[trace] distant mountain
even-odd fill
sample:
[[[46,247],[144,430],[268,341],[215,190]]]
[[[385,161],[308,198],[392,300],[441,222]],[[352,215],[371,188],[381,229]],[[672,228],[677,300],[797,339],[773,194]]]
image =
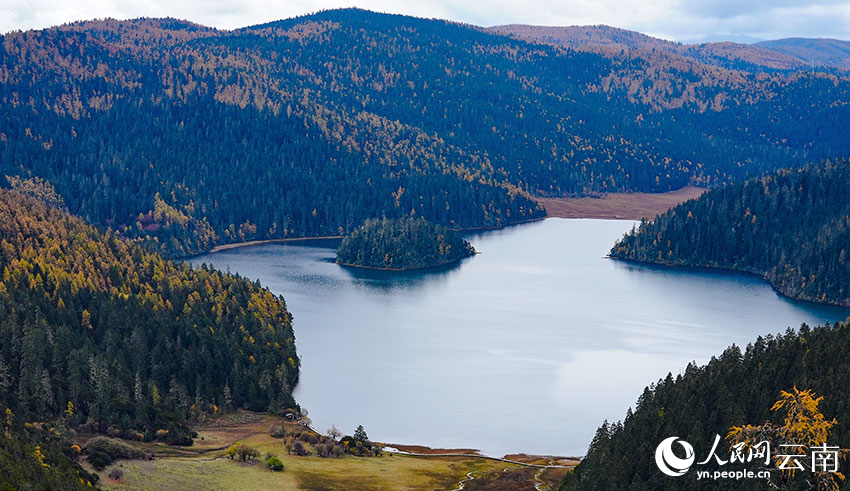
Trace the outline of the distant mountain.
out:
[[[329,11],[228,32],[172,19],[109,20],[74,23],[44,30],[8,33],[0,42],[0,175],[43,178],[54,186],[71,212],[177,257],[207,250],[216,244],[255,239],[345,234],[368,218],[416,216],[453,228],[497,226],[542,216],[546,212],[534,197],[576,195],[609,191],[665,191],[689,185],[712,186],[777,168],[850,152],[843,124],[850,119],[850,81],[831,74],[781,71],[739,62],[758,70],[742,71],[711,65],[673,52],[687,47],[608,29],[619,45],[639,42],[666,48],[625,50],[614,43],[603,51],[534,44],[455,23],[349,9]]]
[[[753,46],[770,50],[790,56],[803,61],[809,65],[817,67],[835,67],[845,69],[850,69],[850,41],[845,41],[833,39],[788,38],[757,43]]]
[[[704,64],[731,69],[756,71],[769,70],[796,70],[807,67],[809,63],[790,53],[785,53],[763,46],[729,42],[716,42],[696,44],[683,44],[652,37],[638,32],[603,25],[555,27],[526,25],[507,25],[487,28],[488,31],[512,36],[517,38],[577,49],[583,49],[607,54],[611,56],[619,56],[622,50],[635,50],[651,56],[660,52],[668,55],[681,57]]]

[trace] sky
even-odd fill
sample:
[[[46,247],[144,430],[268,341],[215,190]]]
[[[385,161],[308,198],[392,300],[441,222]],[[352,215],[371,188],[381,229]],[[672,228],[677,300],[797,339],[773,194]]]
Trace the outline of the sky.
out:
[[[77,0],[73,1],[43,0],[3,0],[0,4],[0,32],[43,28],[72,21],[109,17],[121,19],[140,17],[175,17],[214,27],[230,29],[306,14],[319,10],[354,6],[377,11],[451,20],[485,26],[515,23],[546,25],[583,25],[604,24],[642,32],[666,39],[687,42],[726,40],[746,42],[787,37],[825,37],[850,40],[850,0],[419,0],[402,2],[389,0]]]

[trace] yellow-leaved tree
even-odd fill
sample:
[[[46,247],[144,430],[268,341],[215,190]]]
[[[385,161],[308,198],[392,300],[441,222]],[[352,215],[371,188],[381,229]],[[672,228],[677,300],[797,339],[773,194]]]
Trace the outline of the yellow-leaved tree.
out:
[[[768,483],[775,489],[789,489],[792,479],[797,478],[805,482],[809,488],[821,491],[838,491],[846,476],[838,470],[838,466],[850,450],[830,446],[828,440],[831,428],[838,423],[835,419],[827,420],[818,407],[824,396],[817,397],[812,390],[799,391],[796,386],[789,391],[780,391],[780,397],[772,406],[771,411],[785,411],[783,424],[778,426],[768,421],[760,425],[733,426],[726,437],[730,444],[733,452],[749,452],[763,448],[766,441],[772,450],[771,454],[775,469],[779,470],[778,476],[772,472]],[[796,471],[801,471],[799,477]]]

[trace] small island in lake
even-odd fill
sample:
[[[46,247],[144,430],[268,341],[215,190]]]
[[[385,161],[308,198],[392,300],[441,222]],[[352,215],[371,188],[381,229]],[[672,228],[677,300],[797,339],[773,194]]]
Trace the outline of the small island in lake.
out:
[[[391,270],[414,270],[442,266],[454,263],[475,254],[475,249],[455,231],[420,218],[407,217],[400,219],[371,219],[367,220],[342,241],[337,253],[336,262],[342,265]]]

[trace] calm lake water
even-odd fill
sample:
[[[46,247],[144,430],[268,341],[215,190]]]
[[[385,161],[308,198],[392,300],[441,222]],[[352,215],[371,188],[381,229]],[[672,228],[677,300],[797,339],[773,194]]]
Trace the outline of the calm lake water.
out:
[[[302,359],[302,376],[294,397],[309,410],[316,429],[324,430],[334,423],[346,434],[362,423],[373,440],[451,448],[476,448],[497,457],[512,452],[581,456],[602,420],[620,420],[648,383],[681,371],[692,359],[702,364],[734,342],[743,346],[761,334],[776,333],[805,322],[815,324],[847,318],[850,310],[789,301],[775,293],[766,282],[747,275],[642,266],[603,258],[615,240],[633,226],[627,221],[549,219],[539,222],[468,236],[480,254],[449,270],[412,273],[386,273],[343,268],[333,263],[336,242],[261,245],[210,254],[193,259],[255,279],[284,297],[294,317],[297,348]]]

